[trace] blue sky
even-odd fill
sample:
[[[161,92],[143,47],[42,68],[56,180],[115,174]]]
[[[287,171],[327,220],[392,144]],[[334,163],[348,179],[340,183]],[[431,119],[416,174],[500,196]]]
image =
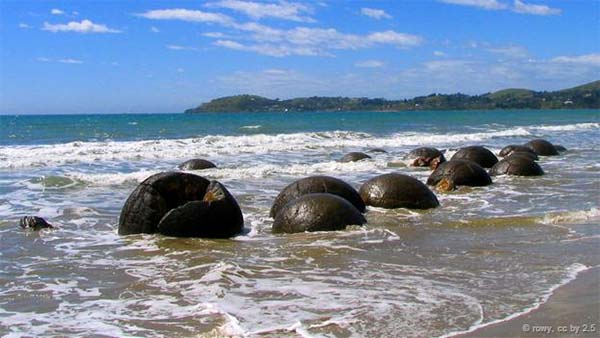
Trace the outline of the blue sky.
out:
[[[486,0],[272,1],[219,0],[209,1],[133,1],[0,1],[0,114],[65,113],[178,112],[219,96],[247,93],[282,98],[305,96],[360,96],[399,99],[438,92],[478,94],[510,87],[552,91],[600,79],[600,0],[541,1],[537,0]]]

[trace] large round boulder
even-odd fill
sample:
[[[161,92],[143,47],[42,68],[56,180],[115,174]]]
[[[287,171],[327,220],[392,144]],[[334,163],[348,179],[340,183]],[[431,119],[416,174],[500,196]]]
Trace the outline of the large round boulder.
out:
[[[371,179],[364,183],[360,188],[359,193],[366,205],[390,209],[397,208],[420,209],[427,209],[439,206],[439,203],[435,195],[427,186],[417,179],[406,175],[395,173],[391,173],[378,176]]]
[[[184,170],[201,170],[205,169],[216,168],[216,166],[213,162],[203,159],[192,159],[181,163],[178,167],[179,169]]]
[[[206,229],[205,224],[210,224],[212,228],[206,231],[202,231],[187,229],[187,233],[193,233],[195,237],[218,237],[227,238],[241,231],[243,227],[243,220],[236,201],[221,184],[196,175],[178,172],[166,172],[151,176],[142,182],[131,194],[126,201],[120,215],[118,233],[122,235],[159,232],[159,224],[163,222],[162,230],[170,235],[185,233],[181,230],[174,231],[168,226],[178,220],[187,226]],[[221,222],[212,222],[218,212],[221,216]],[[202,207],[198,207],[197,203],[186,205],[190,202],[198,201],[206,205]],[[197,222],[193,224],[188,219],[195,218]],[[232,222],[231,214],[235,216],[236,221]],[[223,207],[224,203],[229,205],[228,209]]]
[[[433,169],[437,168],[438,165],[446,161],[446,160],[442,152],[435,148],[429,147],[421,147],[413,150],[407,155],[407,159],[411,160],[411,165],[417,167],[429,167]]]
[[[290,184],[283,189],[276,198],[270,210],[270,216],[274,218],[282,207],[292,200],[304,195],[312,193],[330,193],[341,197],[347,200],[357,208],[361,212],[365,212],[365,204],[356,190],[347,183],[337,178],[326,176],[310,176],[296,181]]]
[[[528,176],[537,176],[545,174],[539,164],[525,155],[526,153],[514,153],[500,161],[489,170],[489,174],[492,176],[503,175]]]
[[[359,161],[365,159],[369,159],[372,157],[362,152],[350,152],[342,157],[339,161],[344,163],[349,162],[354,162]]]
[[[452,160],[459,159],[466,160],[470,160],[477,163],[482,167],[487,168],[491,167],[498,162],[497,157],[489,150],[484,147],[480,146],[468,146],[460,149],[453,155]]]
[[[510,155],[514,153],[528,153],[535,156],[535,160],[539,159],[538,158],[536,153],[531,148],[521,145],[509,145],[503,148],[502,148],[498,155],[501,157],[505,157]]]
[[[359,210],[354,207],[350,202],[336,195],[325,193],[316,193],[304,195],[290,202],[284,206],[275,218],[272,229],[274,233],[290,233],[320,231],[328,231],[343,230],[349,225],[361,225],[366,223],[366,220]]]
[[[454,159],[441,164],[436,170],[432,172],[427,181],[427,185],[437,186],[441,181],[444,185],[459,186],[486,186],[492,183],[490,175],[478,164],[470,160]]]
[[[553,144],[546,140],[540,139],[535,139],[526,143],[525,146],[531,149],[539,155],[542,156],[550,156],[559,155],[558,151],[557,150]]]

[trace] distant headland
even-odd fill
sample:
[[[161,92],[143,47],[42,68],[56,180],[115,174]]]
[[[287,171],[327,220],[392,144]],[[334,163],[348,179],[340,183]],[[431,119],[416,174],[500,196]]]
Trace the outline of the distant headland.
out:
[[[315,97],[296,98],[284,100],[267,98],[254,95],[240,95],[217,98],[191,109],[187,109],[184,113],[221,112],[302,112],[325,111],[395,111],[418,110],[464,110],[487,109],[600,109],[600,80],[572,88],[549,92],[545,91],[535,91],[524,89],[507,89],[481,95],[451,94],[434,94],[401,100],[389,100],[381,98]]]

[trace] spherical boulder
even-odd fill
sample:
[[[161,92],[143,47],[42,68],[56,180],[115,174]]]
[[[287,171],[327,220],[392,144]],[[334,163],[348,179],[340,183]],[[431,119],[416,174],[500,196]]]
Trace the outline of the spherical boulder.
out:
[[[362,225],[366,223],[366,220],[359,210],[354,207],[350,202],[336,195],[325,193],[315,193],[304,195],[291,201],[282,208],[275,218],[272,229],[273,233],[290,233],[320,231],[328,231],[343,230],[349,225]]]
[[[421,147],[413,150],[407,155],[407,159],[412,160],[411,165],[417,167],[430,167],[433,169],[437,168],[438,165],[446,161],[446,160],[442,152],[435,148],[429,147]]]
[[[544,174],[543,170],[535,161],[524,155],[529,153],[514,153],[500,161],[489,170],[489,174],[492,176],[503,175],[528,176],[539,176]]]
[[[487,168],[491,167],[499,161],[494,154],[489,150],[481,146],[468,146],[460,149],[453,155],[452,160],[457,159],[470,160],[477,163],[482,167]]]
[[[376,153],[386,153],[388,152],[384,149],[380,148],[374,148],[367,150],[367,152]]]
[[[520,157],[525,157],[533,161],[535,161],[539,160],[539,159],[538,155],[534,152],[528,152],[514,151],[516,152],[511,152],[510,155],[506,156],[505,158],[515,155],[522,156]]]
[[[564,152],[568,150],[563,146],[561,145],[554,145],[555,149],[559,152]]]
[[[178,165],[178,168],[182,170],[201,170],[205,169],[216,168],[216,166],[213,162],[203,159],[192,159],[187,161],[186,161]]]
[[[481,166],[474,162],[469,160],[461,160],[455,159],[442,163],[436,170],[432,172],[427,181],[427,185],[436,186],[443,179],[447,179],[452,186],[486,186],[492,184],[491,178],[489,175]]]
[[[546,140],[540,139],[535,139],[526,143],[525,146],[531,149],[537,154],[541,156],[550,156],[559,155],[558,151],[557,150],[553,144]]]
[[[235,199],[222,184],[216,181],[211,181],[202,200],[191,201],[179,207],[172,209],[164,215],[157,225],[157,232],[166,235],[176,237],[229,238],[241,232],[243,228],[243,216],[240,207]]]
[[[270,210],[270,216],[274,218],[282,207],[292,200],[304,195],[312,193],[330,193],[342,197],[352,204],[361,212],[365,212],[365,204],[356,190],[347,183],[337,178],[326,176],[310,176],[296,181],[290,184],[283,189],[276,198]]]
[[[360,188],[359,193],[366,205],[390,209],[396,208],[419,209],[426,209],[438,207],[439,203],[435,195],[427,186],[417,179],[406,175],[395,173],[391,173],[378,176],[371,179],[364,183]]]
[[[531,148],[521,145],[509,145],[503,148],[502,148],[498,155],[501,157],[505,157],[510,155],[513,153],[529,153],[533,155],[535,155],[537,161],[537,155]]]
[[[350,162],[354,162],[359,161],[365,159],[369,159],[372,157],[362,152],[350,152],[342,157],[339,161],[345,163]]]
[[[178,220],[187,226],[206,229],[205,223],[216,228],[204,231],[188,229],[187,233],[197,237],[230,237],[234,233],[231,228],[241,231],[243,226],[243,219],[239,222],[232,222],[232,215],[236,217],[242,214],[235,200],[219,182],[211,182],[204,178],[196,175],[178,172],[166,172],[151,176],[142,182],[130,195],[124,205],[120,215],[118,233],[122,235],[159,232],[159,224],[163,223],[162,229],[171,229],[167,226]],[[178,227],[178,231],[162,230],[170,235],[174,235],[185,232]],[[195,203],[187,206],[188,202],[199,201],[207,205],[200,207]],[[216,214],[221,215],[220,222],[213,222]],[[198,220],[195,225],[190,222],[192,218]],[[228,204],[229,208],[223,208],[221,204]]]
[[[40,217],[36,216],[26,216],[22,218],[21,217],[19,224],[21,228],[26,229],[35,230],[39,230],[47,228],[55,228],[44,219]]]

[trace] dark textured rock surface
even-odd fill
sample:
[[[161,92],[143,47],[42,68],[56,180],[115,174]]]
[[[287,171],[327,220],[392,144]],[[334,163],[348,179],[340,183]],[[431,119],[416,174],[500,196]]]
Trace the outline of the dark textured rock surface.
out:
[[[435,164],[433,165],[435,168],[440,164],[446,161],[446,160],[442,152],[435,148],[429,147],[421,147],[413,150],[407,155],[408,159],[412,160],[411,165],[418,167],[428,167],[432,166],[432,163],[435,159]]]
[[[274,233],[293,233],[309,231],[332,231],[345,229],[349,225],[361,225],[366,223],[366,220],[359,210],[354,207],[350,202],[338,196],[326,193],[317,193],[304,195],[286,204],[280,211],[275,218],[272,229]]]
[[[498,155],[501,157],[505,157],[510,155],[511,154],[516,152],[523,153],[530,153],[534,155],[536,155],[536,160],[537,158],[537,154],[530,148],[523,145],[508,145],[501,150]]]
[[[384,149],[380,148],[374,148],[367,150],[367,152],[376,153],[386,153],[388,152]]]
[[[190,201],[181,206],[171,210],[162,217],[157,227],[157,232],[165,235],[177,237],[229,238],[241,232],[243,228],[243,216],[239,206],[235,199],[222,184],[216,181],[211,181],[202,201]]]
[[[213,162],[203,159],[192,159],[181,163],[178,167],[179,169],[186,170],[200,170],[205,169],[216,168],[216,166]]]
[[[54,227],[50,224],[44,219],[40,217],[36,216],[26,216],[22,218],[21,218],[19,223],[20,227],[24,229],[39,230],[46,228],[52,228]]]
[[[304,195],[312,193],[330,193],[341,197],[347,200],[357,208],[360,212],[364,212],[365,208],[365,204],[356,190],[347,183],[337,178],[326,176],[311,176],[296,181],[285,187],[276,198],[270,211],[270,216],[274,218],[282,207],[292,200]]]
[[[434,193],[423,183],[417,179],[406,175],[393,173],[378,176],[371,179],[364,183],[360,188],[359,193],[365,204],[377,207],[392,209],[393,208],[426,209],[437,207],[439,203]]]
[[[484,168],[489,168],[498,162],[497,157],[489,150],[484,147],[480,146],[468,146],[460,149],[455,153],[451,159],[454,160],[458,159],[469,160],[475,162]]]
[[[453,159],[440,165],[429,177],[426,184],[435,186],[444,178],[449,180],[454,186],[485,186],[491,184],[492,181],[489,175],[481,166],[474,162],[469,160],[457,160]]]
[[[369,159],[372,157],[362,152],[350,152],[342,157],[339,162],[354,162],[359,161],[365,159]]]
[[[564,152],[568,150],[563,146],[561,145],[554,145],[555,149],[560,152]]]
[[[535,139],[526,143],[525,146],[533,150],[537,154],[541,156],[550,156],[559,155],[559,154],[557,150],[553,144],[546,140],[540,139]]]
[[[506,157],[495,165],[488,171],[491,176],[502,175],[529,176],[539,176],[544,174],[544,172],[538,163],[526,156],[527,153],[514,153],[511,155]]]

